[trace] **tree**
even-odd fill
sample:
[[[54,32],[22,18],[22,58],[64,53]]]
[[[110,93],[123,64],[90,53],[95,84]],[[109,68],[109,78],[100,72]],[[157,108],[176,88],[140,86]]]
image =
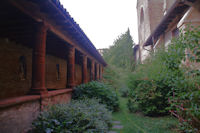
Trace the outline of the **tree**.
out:
[[[114,45],[109,48],[104,54],[104,58],[107,62],[108,64],[113,65],[117,67],[128,69],[133,69],[134,65],[133,48],[132,48],[134,44],[133,40],[130,34],[130,30],[128,29],[125,33],[121,35],[114,41]]]

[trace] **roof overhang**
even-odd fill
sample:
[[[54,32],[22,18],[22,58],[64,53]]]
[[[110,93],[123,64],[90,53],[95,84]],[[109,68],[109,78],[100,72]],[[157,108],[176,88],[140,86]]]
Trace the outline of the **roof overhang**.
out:
[[[79,47],[88,53],[93,57],[100,63],[105,66],[107,65],[103,58],[97,50],[93,44],[80,27],[74,20],[60,2],[59,0],[41,0],[43,1],[37,0],[17,0],[19,1],[13,0],[5,0],[8,2],[12,3],[15,7],[19,8],[24,11],[20,6],[22,5],[22,8],[24,5],[22,4],[27,4],[30,6],[31,4],[36,5],[36,7],[36,8],[39,8],[39,10],[43,16],[48,16],[47,18],[49,19],[60,27],[62,27],[63,32],[64,31],[67,31],[73,40],[77,43],[78,47]],[[33,12],[33,15],[30,17],[32,17],[39,22],[42,21],[43,21],[41,16],[38,20],[37,14],[34,14],[33,9],[26,8],[25,10],[31,11]],[[34,5],[32,8],[35,8],[35,7]],[[27,13],[28,15],[30,14],[28,13]]]
[[[182,16],[184,15],[186,11],[190,8],[190,4],[187,3],[193,3],[197,0],[176,0],[172,6],[168,11],[166,15],[163,18],[160,23],[151,34],[143,45],[143,47],[150,46],[148,45],[153,45],[154,40],[157,40],[168,28],[168,27],[173,20],[178,16]],[[180,21],[181,17],[179,19]]]

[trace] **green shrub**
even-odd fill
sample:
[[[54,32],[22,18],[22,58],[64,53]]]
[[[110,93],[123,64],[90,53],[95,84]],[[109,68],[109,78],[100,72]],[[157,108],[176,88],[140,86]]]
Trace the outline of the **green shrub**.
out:
[[[107,105],[107,108],[112,111],[117,111],[119,108],[119,101],[116,93],[109,88],[109,86],[108,86],[103,83],[95,81],[93,81],[86,84],[83,84],[79,86],[77,86],[74,90],[72,97],[74,99],[81,99],[85,97],[90,98],[96,98],[100,100],[100,103]]]
[[[168,101],[168,92],[169,88],[163,88],[159,86],[159,83],[147,80],[143,80],[137,87],[134,91],[132,97],[132,98],[128,103],[130,111],[134,112],[138,111],[142,111],[145,115],[155,116],[156,115],[163,115],[168,113],[168,111],[167,107],[169,107]],[[131,103],[135,103],[132,105],[131,107]]]
[[[106,83],[106,84],[111,86],[116,89],[117,87],[118,89],[118,83],[119,77],[118,79],[119,75],[117,72],[117,70],[115,66],[110,65],[108,66],[104,69],[103,80],[103,82]]]
[[[128,101],[129,110],[134,112],[137,111],[142,111],[145,115],[165,114],[169,110],[174,113],[176,113],[180,121],[181,129],[185,132],[196,132],[200,129],[199,124],[200,126],[200,84],[199,82],[200,76],[199,72],[200,68],[198,63],[200,62],[200,27],[198,28],[188,27],[190,28],[183,32],[177,39],[173,39],[167,50],[163,50],[161,49],[151,55],[151,58],[147,59],[143,64],[139,65],[135,72],[132,75],[129,80],[129,88],[132,88],[129,92],[129,103]],[[166,101],[169,100],[169,103]]]
[[[171,91],[169,84],[171,82],[172,78],[175,74],[176,73],[168,71],[167,67],[163,64],[164,58],[162,58],[166,56],[166,52],[162,49],[159,50],[159,51],[155,53],[147,60],[146,60],[144,64],[139,65],[135,72],[129,77],[129,84],[128,84],[130,89],[129,94],[128,107],[131,112],[134,112],[141,111],[146,115],[152,116],[163,115],[168,114],[168,107],[169,109],[168,98],[169,94]]]
[[[42,112],[39,116],[33,123],[33,132],[36,133],[73,133],[96,132],[100,132],[104,133],[108,131],[111,126],[111,118],[112,120],[111,113],[105,107],[105,105],[99,104],[99,101],[95,99],[83,99],[85,100],[73,101],[68,104],[61,104],[55,105],[51,107],[46,111]]]
[[[127,97],[129,93],[129,87],[128,89],[125,85],[123,88],[119,88],[119,91],[121,95],[121,97]]]
[[[176,58],[177,61],[172,64],[176,64],[176,66],[180,66],[179,69],[184,73],[182,77],[178,77],[174,80],[174,84],[172,87],[172,91],[174,95],[169,98],[171,99],[170,104],[173,111],[174,108],[174,110],[181,119],[179,119],[180,121],[181,130],[184,130],[184,132],[193,132],[195,133],[200,131],[200,88],[200,83],[199,81],[200,77],[199,73],[200,67],[199,68],[200,56],[200,27],[196,28],[192,27],[189,26],[186,30],[176,41],[172,42],[172,46],[170,48],[171,53],[173,53],[173,57],[177,57]],[[181,61],[186,59],[187,56],[187,65],[182,64]],[[179,50],[180,52],[178,53],[175,51]],[[172,61],[169,63],[171,67]]]

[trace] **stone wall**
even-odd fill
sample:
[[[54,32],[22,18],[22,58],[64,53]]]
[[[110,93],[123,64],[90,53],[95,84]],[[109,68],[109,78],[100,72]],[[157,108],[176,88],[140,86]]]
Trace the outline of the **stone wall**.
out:
[[[0,127],[0,132],[3,133],[24,133],[31,129],[31,125],[34,119],[35,120],[36,119],[41,110],[43,110],[49,105],[51,105],[59,103],[66,103],[70,102],[71,98],[72,89],[62,89],[64,90],[50,91],[48,94],[40,96],[41,95],[29,96],[24,96],[16,98],[5,100],[0,101],[0,118],[1,122]]]
[[[164,3],[164,1],[162,0],[138,0],[137,2],[137,6],[138,22],[139,40],[139,44],[141,45],[145,44],[144,43],[150,35],[155,29],[158,25],[162,19],[164,15],[163,7]]]
[[[198,26],[200,26],[200,2],[196,4],[199,4],[199,7],[195,8],[196,7],[191,7],[185,14],[178,24],[177,27],[181,30],[185,29],[187,26],[187,25],[191,25],[195,27]]]
[[[137,6],[138,22],[138,28],[139,40],[139,44],[142,45],[143,45],[143,44],[150,34],[151,33],[150,28],[150,20],[149,15],[148,4],[148,0],[138,0],[137,2]]]
[[[145,47],[143,50],[143,46],[146,41],[151,34],[155,29],[161,21],[164,15],[163,7],[164,5],[164,1],[162,0],[139,0],[137,1],[137,5],[138,23],[138,31],[139,37],[140,53],[141,61],[145,60],[148,56],[149,54],[149,50],[151,50],[151,47]],[[145,50],[145,49],[149,49],[148,50]]]
[[[0,118],[1,122],[0,127],[0,132],[3,133],[23,133],[31,127],[31,124],[33,120],[37,117],[40,111],[40,103],[39,99],[37,100],[25,103],[20,104],[3,109],[0,110]]]
[[[158,0],[160,1],[156,0],[149,0],[149,5],[148,3],[149,8],[148,11],[149,9],[150,24],[150,32],[152,33],[159,24],[164,16],[163,6],[164,4],[163,0]]]
[[[177,0],[164,0],[164,9],[163,9],[166,15],[167,12],[172,6],[175,2]]]

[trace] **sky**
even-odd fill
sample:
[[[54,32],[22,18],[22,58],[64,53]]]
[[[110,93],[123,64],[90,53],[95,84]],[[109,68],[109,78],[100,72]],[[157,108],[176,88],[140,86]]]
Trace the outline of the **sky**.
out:
[[[74,19],[79,25],[84,32],[97,49],[102,48],[107,48],[112,45],[113,45],[114,40],[121,34],[126,32],[129,27],[131,35],[132,36],[135,43],[138,43],[137,17],[137,13],[136,6],[137,0],[60,0],[60,1]]]

